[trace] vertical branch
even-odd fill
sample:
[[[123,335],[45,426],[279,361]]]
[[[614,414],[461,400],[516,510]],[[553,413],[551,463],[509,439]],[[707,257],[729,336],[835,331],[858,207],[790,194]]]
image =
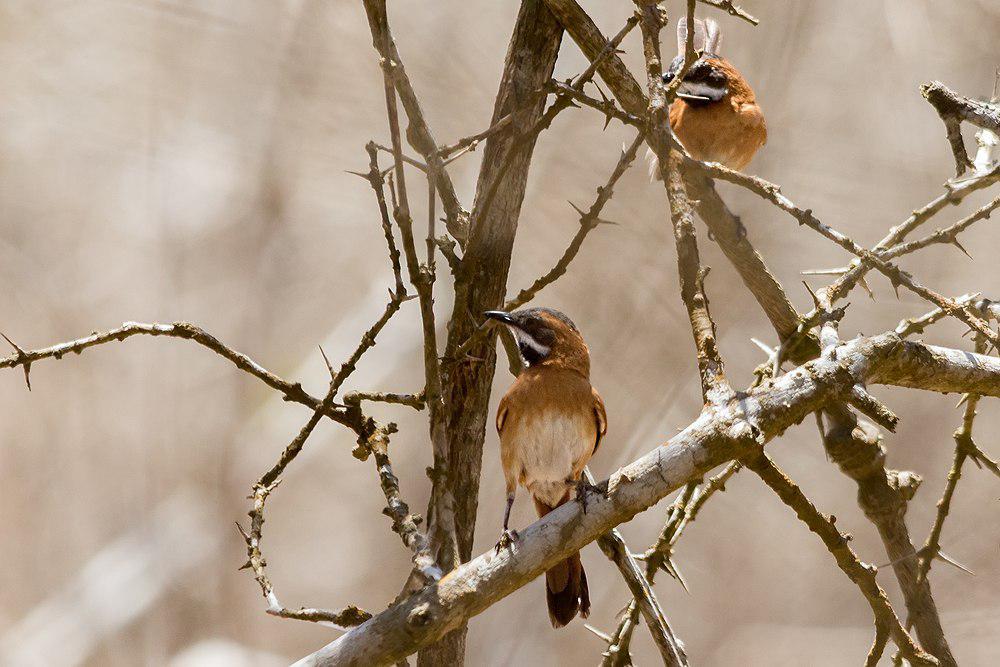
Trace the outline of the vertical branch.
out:
[[[395,191],[393,214],[399,228],[409,277],[417,293],[420,306],[424,342],[423,349],[425,380],[424,394],[429,416],[429,430],[436,470],[446,468],[447,446],[442,399],[441,370],[438,357],[435,317],[433,309],[433,294],[434,276],[431,266],[433,259],[433,237],[428,242],[428,264],[421,265],[417,254],[406,186],[394,73],[402,64],[383,55],[381,61],[387,113],[394,159]],[[453,497],[447,485],[434,484],[428,528],[433,545],[451,544],[454,531]],[[387,21],[385,0],[365,0],[365,7],[376,50],[381,54],[395,54]],[[443,558],[441,554],[435,554],[438,561],[447,569],[454,556]],[[433,224],[428,231],[433,235]]]
[[[673,139],[670,133],[667,109],[668,92],[663,89],[659,33],[666,20],[665,14],[657,2],[646,0],[639,3],[644,54],[646,62],[649,102],[647,121],[651,147],[656,154],[667,193],[677,250],[682,299],[687,309],[696,345],[703,400],[707,402],[720,400],[732,393],[725,379],[723,364],[718,351],[714,324],[711,318],[703,286],[704,273],[702,269],[694,230],[692,206],[679,171],[680,155],[671,148]],[[693,49],[695,0],[688,0],[688,33],[685,51],[685,64],[676,80],[682,80],[684,68],[694,61],[696,55]]]
[[[407,75],[389,28],[384,0],[364,0],[365,7],[373,37],[373,43],[381,58],[382,65],[401,101],[409,122],[406,133],[407,140],[425,159],[428,169],[428,177],[440,194],[444,209],[449,233],[464,247],[468,232],[468,214],[462,209],[452,182],[424,116],[416,94]]]
[[[513,121],[489,137],[484,149],[466,250],[456,275],[456,291],[446,350],[452,352],[477,331],[479,314],[503,303],[512,250],[535,141],[533,136],[504,164],[499,164],[519,139],[519,128],[532,127],[543,115],[545,98],[537,93],[552,76],[563,30],[541,0],[523,0],[513,31],[490,126],[513,112]],[[432,494],[428,514],[432,522],[440,519],[435,507],[445,493],[453,497],[454,535],[431,529],[438,562],[446,572],[471,557],[476,520],[483,449],[491,389],[496,363],[496,351],[491,337],[469,348],[470,362],[463,359],[450,368],[443,391],[445,439],[441,457],[435,456]],[[466,628],[464,623],[433,645],[421,651],[418,662],[422,665],[462,665]],[[485,195],[493,191],[489,207],[484,206]]]

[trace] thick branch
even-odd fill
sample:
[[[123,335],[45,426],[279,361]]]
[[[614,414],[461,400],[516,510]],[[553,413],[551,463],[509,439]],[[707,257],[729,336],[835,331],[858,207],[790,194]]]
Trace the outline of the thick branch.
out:
[[[835,359],[818,358],[722,406],[708,406],[699,418],[670,441],[610,476],[607,499],[595,498],[585,515],[578,503],[568,503],[522,531],[513,550],[491,551],[457,568],[455,572],[378,615],[302,661],[300,665],[380,664],[396,661],[442,636],[541,574],[552,565],[696,477],[729,460],[745,455],[863,380],[911,386],[931,376],[926,388],[938,391],[986,392],[1000,396],[1000,359],[902,341],[891,332],[870,339],[856,339],[839,347]],[[929,374],[921,369],[927,365],[933,370]]]

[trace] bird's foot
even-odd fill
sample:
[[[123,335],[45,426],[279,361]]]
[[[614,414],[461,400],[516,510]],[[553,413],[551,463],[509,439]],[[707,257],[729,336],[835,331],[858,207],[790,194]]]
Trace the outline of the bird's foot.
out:
[[[498,554],[501,549],[509,549],[519,537],[519,535],[516,530],[510,529],[504,529],[502,532],[500,537],[495,546],[495,553]]]
[[[575,482],[575,487],[576,499],[581,505],[583,511],[586,515],[588,506],[588,498],[589,494],[594,493],[600,494],[603,498],[608,498],[608,492],[606,487],[591,484],[582,478]]]
[[[747,230],[740,217],[734,215],[736,227],[736,234],[737,240],[742,241],[747,237]]]

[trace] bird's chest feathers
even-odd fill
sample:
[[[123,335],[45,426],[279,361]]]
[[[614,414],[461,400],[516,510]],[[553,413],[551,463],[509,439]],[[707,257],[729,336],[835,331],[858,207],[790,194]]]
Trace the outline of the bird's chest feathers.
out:
[[[595,435],[592,414],[589,420],[582,410],[565,410],[554,406],[537,410],[523,417],[512,431],[507,443],[513,449],[512,453],[523,472],[525,486],[529,486],[532,481],[563,481],[571,475],[583,457],[593,449]]]

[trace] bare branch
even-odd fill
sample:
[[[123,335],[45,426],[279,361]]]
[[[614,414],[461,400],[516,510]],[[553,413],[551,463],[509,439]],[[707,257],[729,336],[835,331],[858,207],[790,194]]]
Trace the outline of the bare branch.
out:
[[[845,235],[819,221],[809,209],[801,209],[781,193],[779,187],[762,179],[740,173],[714,163],[702,163],[707,171],[716,177],[744,187],[770,202],[796,219],[799,223],[812,229],[858,257],[865,263],[887,276],[894,286],[903,286],[946,311],[950,315],[956,317],[997,346],[1000,341],[1000,336],[984,321],[968,308],[925,287],[912,276],[874,252],[861,246]]]
[[[933,233],[921,239],[899,244],[879,254],[886,259],[893,258],[919,250],[934,244],[943,243],[950,243],[956,245],[964,254],[968,255],[967,251],[962,247],[957,238],[959,234],[981,220],[988,219],[993,211],[1000,207],[1000,197],[997,197],[973,213],[959,221],[943,229],[938,229]]]
[[[922,382],[937,391],[981,391],[1000,396],[1000,359],[901,340],[889,332],[873,338],[848,341],[838,349],[837,360],[818,358],[723,406],[709,406],[698,419],[664,445],[610,476],[607,499],[596,497],[585,514],[577,503],[566,504],[524,530],[512,550],[491,551],[465,564],[449,576],[400,602],[296,664],[303,665],[332,665],[355,661],[361,664],[377,664],[394,661],[432,642],[530,581],[557,562],[686,483],[726,461],[747,454],[863,380],[909,386]]]
[[[88,336],[37,350],[23,351],[0,360],[0,369],[7,368],[23,367],[44,359],[61,359],[69,353],[79,354],[91,347],[113,342],[119,342],[138,335],[161,336],[189,340],[203,346],[228,360],[241,370],[255,377],[282,394],[285,400],[302,404],[314,410],[320,409],[322,400],[306,392],[299,383],[286,380],[266,369],[249,357],[225,345],[215,337],[197,326],[186,322],[177,322],[170,324],[127,322],[118,328],[103,332],[95,332]],[[350,426],[356,424],[356,419],[341,406],[331,405],[322,413],[336,422]]]
[[[553,267],[544,275],[535,280],[530,286],[522,290],[512,299],[505,303],[504,310],[508,311],[516,309],[529,302],[545,287],[564,275],[569,265],[577,255],[588,234],[599,225],[609,222],[600,218],[604,206],[612,198],[614,186],[635,160],[638,149],[645,140],[644,134],[640,132],[628,148],[624,150],[617,164],[604,185],[597,188],[597,197],[586,212],[577,210],[580,214],[580,228]]]
[[[841,534],[835,525],[835,518],[822,515],[796,485],[762,453],[744,458],[744,463],[772,489],[823,542],[842,570],[858,587],[868,602],[876,619],[876,628],[887,627],[891,636],[907,660],[914,665],[938,665],[937,660],[921,651],[903,627],[885,593],[876,581],[876,567],[861,562],[849,546],[849,536]]]
[[[431,133],[412,85],[406,73],[389,28],[384,0],[365,0],[365,6],[373,39],[373,44],[381,57],[383,69],[389,83],[398,93],[409,121],[406,135],[409,144],[421,154],[432,173],[446,213],[448,230],[464,249],[468,234],[468,213],[462,209],[453,184],[444,166],[435,141]],[[392,148],[397,155],[397,161],[402,157],[395,141]]]
[[[733,0],[697,0],[702,3],[726,11],[729,15],[740,18],[755,26],[759,25],[759,20],[745,11],[739,6],[734,4]]]
[[[971,164],[962,139],[960,125],[961,121],[967,121],[978,127],[1000,133],[1000,105],[983,102],[959,95],[940,82],[934,81],[922,85],[920,89],[923,96],[935,109],[946,126],[947,136],[951,145],[956,164],[957,175],[961,176]]]

